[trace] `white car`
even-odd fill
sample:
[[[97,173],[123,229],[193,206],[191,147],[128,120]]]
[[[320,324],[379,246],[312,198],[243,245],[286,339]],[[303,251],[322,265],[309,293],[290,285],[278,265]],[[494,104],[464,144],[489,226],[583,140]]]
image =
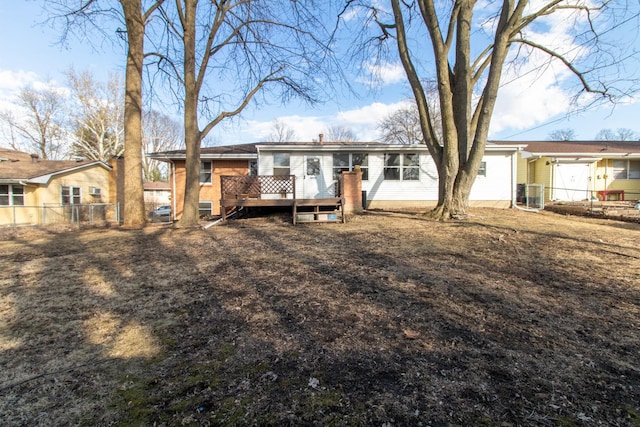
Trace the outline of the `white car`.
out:
[[[169,221],[171,216],[171,207],[167,205],[163,206],[161,206],[156,209],[151,211],[149,214],[150,218],[152,222],[159,221]]]

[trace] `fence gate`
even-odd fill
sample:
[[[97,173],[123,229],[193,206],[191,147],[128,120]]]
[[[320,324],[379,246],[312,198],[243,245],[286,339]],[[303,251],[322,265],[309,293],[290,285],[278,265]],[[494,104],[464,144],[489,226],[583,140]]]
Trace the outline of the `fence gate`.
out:
[[[527,184],[525,187],[525,203],[527,208],[544,210],[544,184]]]

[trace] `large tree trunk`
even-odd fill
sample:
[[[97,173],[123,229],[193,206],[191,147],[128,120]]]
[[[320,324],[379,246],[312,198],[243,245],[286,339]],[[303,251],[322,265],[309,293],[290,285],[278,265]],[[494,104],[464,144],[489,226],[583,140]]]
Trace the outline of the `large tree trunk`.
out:
[[[183,25],[184,35],[184,84],[185,90],[184,113],[185,140],[186,150],[186,178],[184,200],[182,217],[176,225],[178,227],[199,227],[199,218],[198,213],[200,185],[200,144],[201,140],[197,117],[198,97],[199,92],[196,83],[196,16],[197,0],[185,0]]]
[[[124,226],[137,228],[144,226],[146,221],[144,203],[142,173],[142,73],[144,53],[144,19],[142,13],[141,0],[121,0],[126,22],[128,47],[126,71],[125,92],[124,130],[125,136],[124,160],[125,164],[124,171]]]
[[[467,176],[463,178],[460,174],[457,176],[440,177],[441,184],[438,204],[430,214],[433,218],[445,221],[454,217],[465,214],[469,206],[469,197],[471,188],[474,180]],[[446,185],[452,183],[454,185]]]

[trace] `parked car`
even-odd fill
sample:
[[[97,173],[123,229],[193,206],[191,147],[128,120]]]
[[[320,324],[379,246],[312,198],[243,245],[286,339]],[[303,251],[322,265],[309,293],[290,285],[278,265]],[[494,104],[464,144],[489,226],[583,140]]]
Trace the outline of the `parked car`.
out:
[[[171,207],[167,205],[163,206],[161,206],[156,209],[152,210],[149,214],[150,218],[152,222],[161,221],[169,221],[171,217]]]

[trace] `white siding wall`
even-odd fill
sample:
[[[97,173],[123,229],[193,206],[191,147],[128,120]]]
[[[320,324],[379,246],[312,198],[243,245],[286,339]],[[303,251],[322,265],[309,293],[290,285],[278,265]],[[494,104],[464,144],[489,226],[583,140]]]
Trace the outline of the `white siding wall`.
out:
[[[511,174],[511,164],[513,157],[511,154],[497,153],[487,153],[482,160],[486,162],[486,176],[477,176],[471,191],[470,197],[470,201],[492,201],[496,200],[507,201],[511,201],[513,185]]]
[[[416,201],[437,200],[438,188],[438,183],[437,170],[432,159],[428,154],[420,153],[420,167],[419,180],[415,181],[406,181],[384,180],[384,153],[373,153],[369,155],[369,181],[363,181],[363,190],[367,192],[367,201],[387,200],[392,201],[407,200]]]
[[[273,168],[274,162],[273,157],[273,153],[269,152],[259,154],[258,165],[258,175],[273,175]]]
[[[384,180],[384,152],[370,152],[368,158],[368,180],[362,181],[362,188],[367,194],[367,200],[372,207],[393,205],[393,202],[417,202],[421,204],[425,202],[436,203],[438,196],[438,180],[437,169],[430,155],[425,152],[420,152],[420,171],[419,180],[414,181],[390,180]],[[506,203],[511,202],[513,193],[512,170],[513,153],[495,152],[497,153],[486,153],[483,159],[486,163],[486,176],[478,176],[472,188],[470,201],[500,201]],[[307,153],[295,152],[290,155],[290,173],[296,176],[296,198],[304,198],[304,160]],[[333,154],[329,152],[312,154],[321,156],[324,175],[325,196],[330,197],[333,183]],[[273,152],[261,152],[259,162],[259,175],[273,175]]]

